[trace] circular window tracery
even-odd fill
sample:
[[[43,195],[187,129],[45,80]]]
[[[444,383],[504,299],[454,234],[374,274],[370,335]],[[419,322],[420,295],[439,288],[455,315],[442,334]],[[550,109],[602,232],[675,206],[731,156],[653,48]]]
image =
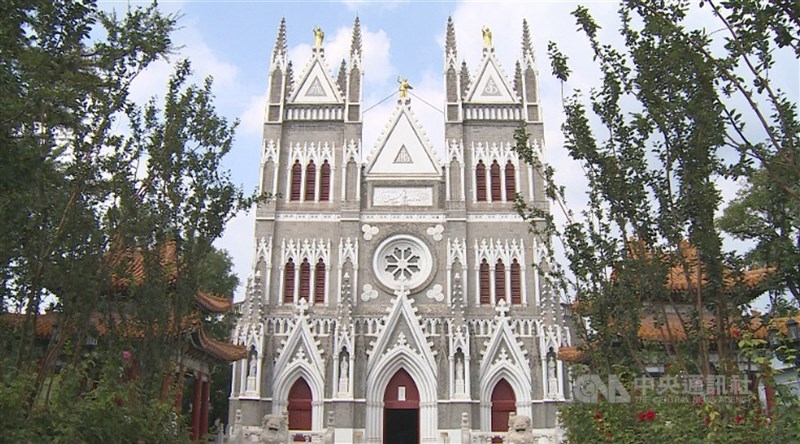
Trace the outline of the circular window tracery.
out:
[[[408,235],[396,235],[383,241],[376,250],[373,260],[373,269],[378,280],[384,285],[392,289],[399,289],[403,287],[410,291],[415,289],[425,282],[431,273],[432,265],[431,253],[425,244],[418,239]]]

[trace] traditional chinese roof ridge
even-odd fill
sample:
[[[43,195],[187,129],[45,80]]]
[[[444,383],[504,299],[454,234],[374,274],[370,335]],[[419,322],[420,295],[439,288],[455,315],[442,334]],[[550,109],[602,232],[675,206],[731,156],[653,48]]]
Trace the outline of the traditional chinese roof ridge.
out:
[[[198,328],[192,335],[192,345],[199,350],[214,358],[225,361],[231,362],[243,359],[247,357],[247,348],[241,345],[234,344],[226,341],[220,341],[208,336],[202,328]]]
[[[232,302],[231,298],[221,297],[205,291],[198,291],[195,296],[197,303],[204,309],[209,312],[216,313],[222,313],[230,310],[232,306]]]
[[[708,281],[699,260],[697,248],[686,241],[682,241],[676,253],[680,260],[667,271],[665,286],[673,292],[684,292],[697,288],[698,275],[700,275],[702,285],[706,285]],[[743,285],[749,289],[756,289],[767,280],[774,271],[772,267],[745,270],[740,273],[727,269],[723,271],[725,291],[729,291],[738,285]],[[628,247],[631,257],[635,258],[643,252],[644,256],[649,260],[654,254],[640,241],[629,240]],[[662,260],[669,263],[669,259],[665,253]]]
[[[112,247],[107,256],[112,270],[112,287],[117,289],[126,287],[130,285],[137,285],[143,282],[146,276],[145,269],[145,256],[142,252],[142,248],[130,249],[123,249],[120,247]],[[160,264],[167,270],[167,276],[170,282],[174,282],[178,275],[177,258],[177,244],[173,241],[168,241],[159,247]],[[124,273],[118,275],[118,271],[124,266]]]

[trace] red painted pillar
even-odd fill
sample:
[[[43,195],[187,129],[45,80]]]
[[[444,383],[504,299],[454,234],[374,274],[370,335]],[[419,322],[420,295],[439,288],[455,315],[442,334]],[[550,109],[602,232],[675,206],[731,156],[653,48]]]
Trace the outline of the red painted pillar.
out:
[[[197,440],[200,436],[200,418],[202,407],[201,409],[202,401],[202,382],[199,371],[194,373],[195,378],[193,390],[192,418],[191,427],[191,440]]]
[[[210,401],[210,376],[206,374],[201,374],[202,388],[202,398],[200,412],[200,431],[199,435],[202,439],[206,437],[208,430],[209,407]]]

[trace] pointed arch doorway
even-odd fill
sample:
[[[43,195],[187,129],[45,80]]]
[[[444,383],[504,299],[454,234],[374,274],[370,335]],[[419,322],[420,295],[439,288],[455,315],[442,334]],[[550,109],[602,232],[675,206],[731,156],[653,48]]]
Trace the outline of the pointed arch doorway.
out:
[[[290,389],[288,397],[288,429],[294,431],[308,431],[312,430],[312,401],[313,399],[311,390],[304,378],[300,377],[295,382]],[[304,441],[301,434],[294,437],[294,441]]]
[[[493,390],[491,397],[491,431],[496,432],[504,432],[508,430],[509,426],[509,417],[512,412],[516,413],[516,397],[510,384],[504,379],[500,379]],[[495,439],[491,442],[502,442],[502,439]]]
[[[418,444],[420,436],[419,392],[413,378],[403,369],[399,369],[388,383],[384,396],[384,412],[383,443],[390,444]]]

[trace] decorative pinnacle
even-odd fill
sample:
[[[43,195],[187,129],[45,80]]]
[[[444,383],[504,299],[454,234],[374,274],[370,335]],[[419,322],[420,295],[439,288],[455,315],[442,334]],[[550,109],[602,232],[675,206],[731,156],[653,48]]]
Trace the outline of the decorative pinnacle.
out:
[[[358,16],[356,16],[353,28],[352,38],[351,45],[350,53],[351,59],[356,55],[361,55],[362,51],[362,37],[360,27],[360,21]]]
[[[452,55],[453,59],[457,58],[456,38],[455,35],[454,24],[452,20],[452,17],[448,17],[447,25],[446,30],[446,39],[445,52],[446,56]]]
[[[272,63],[281,62],[279,63],[285,64],[287,55],[286,28],[285,18],[282,18],[279,26],[278,33],[272,57]]]
[[[531,62],[533,59],[533,52],[531,40],[529,27],[526,19],[523,19],[522,45],[523,58],[526,59],[530,57]]]

